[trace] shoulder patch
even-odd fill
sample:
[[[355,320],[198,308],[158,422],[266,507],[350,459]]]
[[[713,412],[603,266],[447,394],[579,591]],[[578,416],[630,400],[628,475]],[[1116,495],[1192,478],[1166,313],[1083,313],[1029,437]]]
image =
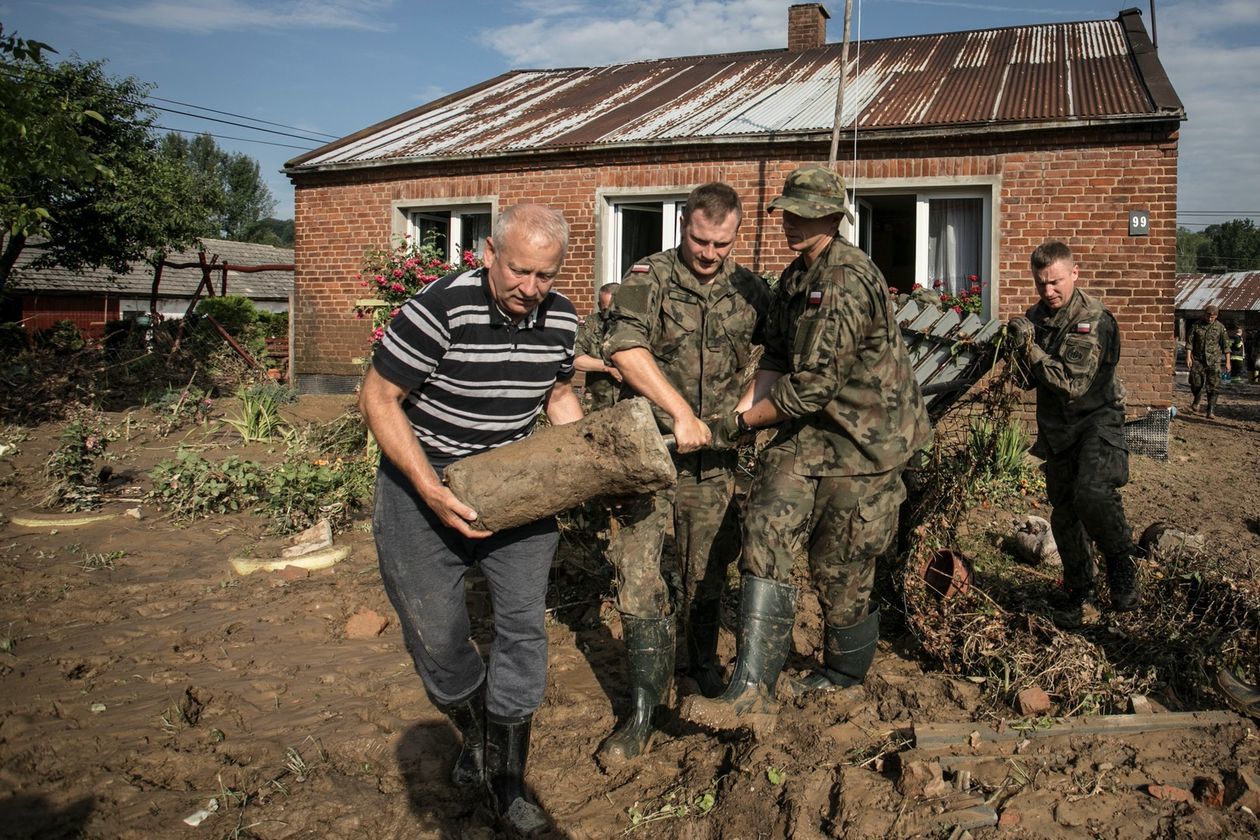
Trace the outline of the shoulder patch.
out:
[[[630,273],[648,273],[651,269],[650,265],[646,263],[634,263],[630,269]]]
[[[808,292],[807,302],[808,306],[815,307],[822,305],[824,295],[822,290],[816,290],[816,289]]]
[[[1091,331],[1091,323],[1087,322],[1080,322],[1075,325],[1074,331],[1079,334],[1089,334]]]

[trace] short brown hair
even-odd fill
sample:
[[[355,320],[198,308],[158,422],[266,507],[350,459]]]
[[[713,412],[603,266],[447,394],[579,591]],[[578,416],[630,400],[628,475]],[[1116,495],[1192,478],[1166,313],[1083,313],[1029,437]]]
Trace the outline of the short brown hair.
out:
[[[1030,259],[1031,268],[1035,271],[1041,271],[1060,261],[1067,261],[1074,264],[1074,258],[1071,250],[1068,245],[1061,241],[1054,240],[1043,243],[1032,252]]]
[[[742,219],[742,209],[738,195],[735,190],[726,183],[718,182],[710,182],[697,187],[691,191],[687,198],[684,213],[685,217],[698,211],[712,221],[719,222],[726,218],[728,214],[734,212],[738,219]]]

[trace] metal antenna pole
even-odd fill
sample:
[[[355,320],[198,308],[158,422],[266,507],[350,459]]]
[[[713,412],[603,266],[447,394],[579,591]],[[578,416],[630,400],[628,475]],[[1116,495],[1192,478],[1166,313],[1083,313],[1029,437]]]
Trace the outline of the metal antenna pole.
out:
[[[841,68],[838,86],[836,107],[834,116],[828,164],[830,169],[835,170],[843,111],[847,72],[852,4],[852,0],[846,0],[845,7]]]

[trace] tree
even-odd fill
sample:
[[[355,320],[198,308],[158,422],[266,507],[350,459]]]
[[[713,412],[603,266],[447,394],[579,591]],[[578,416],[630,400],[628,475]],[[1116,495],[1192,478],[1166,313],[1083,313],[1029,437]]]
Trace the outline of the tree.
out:
[[[259,221],[248,230],[245,237],[245,241],[288,248],[294,247],[294,219],[283,220],[274,218],[267,218]]]
[[[1244,218],[1207,226],[1200,234],[1179,227],[1177,234],[1177,271],[1213,273],[1260,270],[1260,232],[1252,219]]]
[[[106,76],[103,62],[66,61],[53,65],[44,56],[54,50],[42,43],[21,39],[0,29],[0,189],[0,291],[4,288],[19,256],[28,248],[38,248],[37,266],[58,265],[72,270],[103,266],[121,274],[130,270],[130,262],[150,256],[152,252],[186,246],[194,240],[206,211],[186,171],[157,155],[157,141],[151,129],[153,114],[142,102],[151,87],[132,78],[117,79]]]
[[[256,241],[257,225],[274,211],[275,202],[261,174],[258,162],[244,153],[230,153],[220,148],[209,134],[202,134],[189,140],[172,131],[161,140],[162,155],[168,160],[184,167],[207,195],[213,207],[204,222],[203,235],[241,241]]]

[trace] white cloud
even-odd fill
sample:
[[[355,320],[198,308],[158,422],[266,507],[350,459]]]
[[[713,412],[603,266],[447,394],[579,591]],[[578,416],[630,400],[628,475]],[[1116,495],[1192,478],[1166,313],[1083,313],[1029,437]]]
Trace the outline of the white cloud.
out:
[[[1190,118],[1182,130],[1179,146],[1179,205],[1181,210],[1260,211],[1255,185],[1260,184],[1260,103],[1255,92],[1255,80],[1260,77],[1260,47],[1255,37],[1244,32],[1249,27],[1260,27],[1260,5],[1251,0],[1185,0],[1158,8],[1156,21],[1160,59]]]
[[[243,0],[199,0],[193,4],[186,0],[146,0],[128,5],[79,5],[75,11],[97,18],[146,27],[203,34],[251,29],[279,29],[306,28],[384,31],[392,27],[384,21],[384,12],[393,5],[394,0],[280,0],[265,4],[250,3]]]
[[[667,56],[710,54],[786,47],[787,17],[783,0],[678,0],[669,3],[658,0],[633,0],[613,6],[564,0],[558,3],[533,5],[541,16],[524,23],[488,28],[481,32],[481,42],[503,55],[510,66],[542,68],[570,66],[592,66]]]

